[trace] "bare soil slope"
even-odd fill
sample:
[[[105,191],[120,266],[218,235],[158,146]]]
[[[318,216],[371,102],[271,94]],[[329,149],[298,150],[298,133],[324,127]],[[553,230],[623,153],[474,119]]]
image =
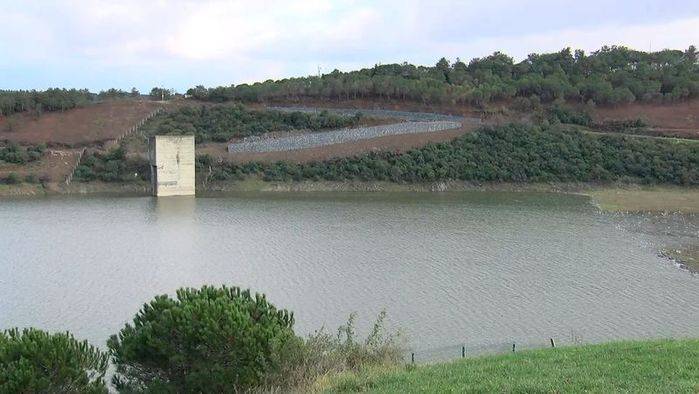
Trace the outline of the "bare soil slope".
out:
[[[699,100],[690,101],[671,104],[641,104],[635,103],[617,107],[597,108],[592,115],[596,123],[611,120],[616,120],[641,119],[648,123],[656,134],[662,136],[671,136],[685,138],[699,138]]]
[[[45,113],[38,117],[27,114],[22,114],[6,118],[0,118],[0,140],[12,141],[22,144],[34,144],[45,143],[50,146],[86,146],[101,143],[117,138],[161,105],[157,103],[149,101],[123,100],[100,103],[63,112],[57,112]]]

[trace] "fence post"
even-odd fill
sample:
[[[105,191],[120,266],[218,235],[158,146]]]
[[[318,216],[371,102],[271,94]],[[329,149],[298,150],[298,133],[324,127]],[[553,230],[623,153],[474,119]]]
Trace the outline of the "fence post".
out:
[[[553,338],[550,338],[550,343],[552,348],[555,348],[555,342]]]
[[[516,352],[515,351],[516,346],[514,342],[512,345],[512,352]]]
[[[465,345],[462,345],[461,354],[462,358],[465,358]]]

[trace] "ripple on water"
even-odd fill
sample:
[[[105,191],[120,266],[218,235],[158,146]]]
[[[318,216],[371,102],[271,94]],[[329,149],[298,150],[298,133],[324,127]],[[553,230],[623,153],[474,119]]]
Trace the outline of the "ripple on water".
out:
[[[337,328],[353,310],[359,312],[363,329],[385,307],[393,324],[401,327],[416,348],[463,342],[474,346],[514,340],[533,344],[553,336],[561,341],[580,336],[586,341],[653,336],[699,336],[699,279],[658,258],[652,246],[669,238],[697,236],[695,218],[600,215],[578,196],[483,192],[454,194],[350,194],[242,195],[235,198],[212,198],[157,200],[146,198],[110,199],[45,199],[2,202],[0,215],[0,327],[33,325],[53,330],[69,330],[100,345],[155,294],[170,293],[178,287],[205,284],[235,284],[267,293],[272,301],[296,312],[298,331],[309,332],[323,325]],[[661,232],[643,231],[648,222],[661,227]]]

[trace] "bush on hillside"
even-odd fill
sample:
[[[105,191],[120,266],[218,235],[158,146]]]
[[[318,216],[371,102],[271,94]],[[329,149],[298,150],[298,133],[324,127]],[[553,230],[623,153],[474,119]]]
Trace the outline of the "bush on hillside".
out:
[[[295,339],[293,328],[294,321],[292,313],[278,309],[266,300],[265,296],[234,287],[215,287],[205,286],[200,289],[178,289],[175,299],[165,295],[159,296],[144,306],[134,318],[132,324],[127,324],[120,332],[109,339],[108,345],[117,369],[113,381],[118,390],[131,391],[184,392],[234,392],[261,385],[266,378],[280,370],[280,350]]]
[[[0,333],[0,393],[106,393],[107,389],[103,380],[108,364],[108,355],[90,345],[85,341],[78,341],[69,333],[51,334],[41,330],[31,328],[22,330],[12,329]]]
[[[9,184],[7,185],[12,185],[21,183],[21,179],[17,173],[12,172],[7,175],[4,179],[4,183]]]
[[[9,163],[22,164],[38,160],[42,157],[47,147],[43,144],[22,148],[16,144],[12,143],[7,146],[0,148],[0,161],[4,161]]]
[[[127,158],[125,147],[119,146],[106,153],[92,152],[85,154],[82,159],[74,174],[74,180],[84,182],[96,180],[107,182],[123,182],[139,180],[150,180],[150,173],[147,160],[139,157]]]
[[[249,109],[241,105],[201,106],[200,108],[184,107],[170,113],[163,113],[151,119],[142,127],[142,131],[150,135],[159,134],[194,135],[197,143],[210,141],[225,142],[235,138],[239,138],[271,132],[307,129],[314,130],[355,126],[359,123],[361,116],[338,116],[325,111],[315,114],[299,112],[286,112]]]
[[[670,140],[640,138],[621,135],[596,135],[554,127],[543,127],[512,124],[499,127],[485,127],[446,143],[431,144],[404,153],[374,152],[359,156],[300,164],[290,162],[235,164],[221,162],[211,165],[211,176],[223,180],[257,175],[268,181],[324,180],[333,181],[357,180],[364,181],[390,181],[400,183],[430,182],[453,180],[484,182],[598,182],[618,181],[653,184],[699,185],[699,143],[676,143]]]

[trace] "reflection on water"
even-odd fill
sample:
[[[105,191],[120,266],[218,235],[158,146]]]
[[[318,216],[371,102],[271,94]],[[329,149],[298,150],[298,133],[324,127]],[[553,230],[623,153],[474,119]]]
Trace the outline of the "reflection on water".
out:
[[[394,324],[404,329],[414,347],[422,348],[460,342],[477,345],[511,340],[534,342],[546,338],[582,337],[584,341],[653,336],[699,336],[699,278],[675,268],[650,248],[658,234],[633,231],[617,224],[619,219],[598,213],[584,197],[549,194],[475,192],[434,194],[329,193],[307,194],[241,194],[226,198],[66,198],[6,201],[0,204],[0,327],[33,325],[52,330],[69,330],[100,345],[155,294],[170,293],[180,286],[199,286],[205,283],[239,285],[267,293],[271,301],[296,312],[298,331],[307,332],[322,326],[337,327],[355,310],[367,323],[385,307]]]
[[[164,219],[177,218],[193,218],[197,201],[194,196],[174,196],[176,197],[160,198],[153,198],[149,199],[149,209],[153,211],[156,219],[160,218]]]

